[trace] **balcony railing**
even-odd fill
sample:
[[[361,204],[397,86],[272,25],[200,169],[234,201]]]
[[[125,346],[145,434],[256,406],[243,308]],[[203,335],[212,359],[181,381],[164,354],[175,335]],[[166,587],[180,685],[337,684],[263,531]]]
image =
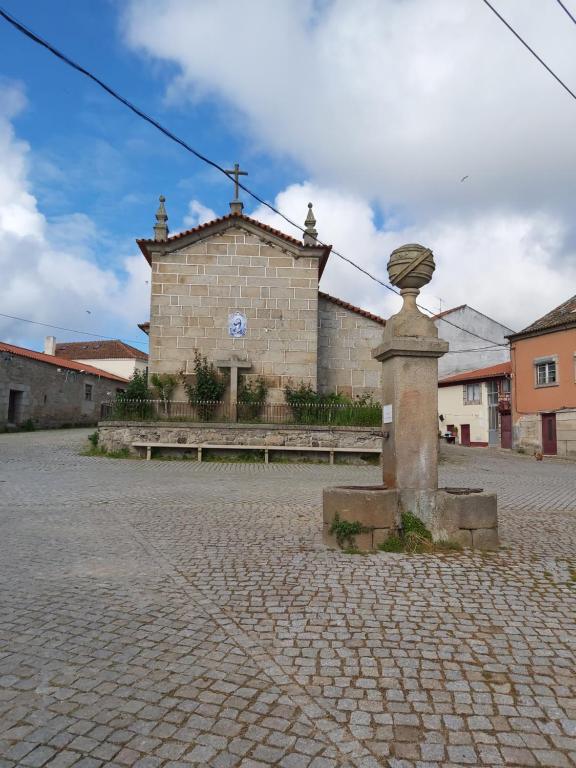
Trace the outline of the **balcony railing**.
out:
[[[235,407],[229,403],[220,401],[209,401],[192,404],[188,402],[167,402],[159,400],[123,400],[101,403],[101,421],[153,421],[241,423],[345,426],[365,426],[380,427],[382,422],[381,405],[341,404],[300,404],[291,406],[287,404],[271,404],[237,403]]]

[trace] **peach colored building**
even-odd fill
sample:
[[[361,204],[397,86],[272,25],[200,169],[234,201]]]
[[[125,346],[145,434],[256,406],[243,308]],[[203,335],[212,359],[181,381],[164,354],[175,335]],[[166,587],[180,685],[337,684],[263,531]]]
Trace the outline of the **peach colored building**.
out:
[[[542,452],[546,455],[576,456],[576,295],[521,331],[510,336],[513,371],[512,379],[513,427],[514,447]]]

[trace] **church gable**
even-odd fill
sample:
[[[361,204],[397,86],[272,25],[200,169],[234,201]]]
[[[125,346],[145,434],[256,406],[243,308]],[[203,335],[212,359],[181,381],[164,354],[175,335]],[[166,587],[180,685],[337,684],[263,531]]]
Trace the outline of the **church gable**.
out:
[[[269,401],[283,402],[282,390],[288,380],[305,382],[317,387],[318,309],[318,284],[320,271],[329,252],[328,248],[306,245],[242,215],[234,214],[162,241],[152,240],[138,242],[151,265],[150,372],[191,373],[196,351],[224,368],[235,358],[242,362],[242,372],[248,377],[264,376],[270,388]]]

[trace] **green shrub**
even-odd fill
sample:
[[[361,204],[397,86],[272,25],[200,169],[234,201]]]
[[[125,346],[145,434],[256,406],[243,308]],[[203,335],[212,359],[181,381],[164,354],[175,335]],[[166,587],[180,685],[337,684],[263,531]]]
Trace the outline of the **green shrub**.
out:
[[[259,377],[254,380],[248,380],[243,375],[240,380],[238,391],[238,416],[239,420],[244,420],[253,421],[257,420],[266,401],[268,390],[268,385],[263,377]]]
[[[150,380],[153,390],[153,395],[162,401],[163,409],[165,415],[170,415],[170,405],[173,395],[178,383],[178,379],[175,375],[166,373],[153,373]]]
[[[117,393],[113,408],[112,418],[123,419],[145,419],[150,418],[153,414],[153,408],[149,401],[151,397],[151,393],[148,386],[146,371],[141,371],[135,370],[124,391]]]
[[[209,362],[206,357],[195,351],[194,366],[194,380],[191,384],[183,373],[182,376],[185,390],[190,404],[196,406],[200,417],[204,422],[212,419],[223,397],[228,385],[228,377],[217,370],[213,363]]]
[[[97,448],[99,441],[99,431],[95,431],[88,436],[88,440],[91,444],[93,448]]]
[[[35,431],[36,427],[33,420],[29,418],[23,422],[20,426],[20,430],[25,431]]]
[[[291,410],[294,421],[299,424],[328,424],[336,426],[380,426],[382,421],[380,405],[374,401],[371,395],[367,394],[352,399],[344,395],[331,393],[325,394],[318,393],[308,384],[301,383],[295,386],[289,382],[285,388],[285,399]]]

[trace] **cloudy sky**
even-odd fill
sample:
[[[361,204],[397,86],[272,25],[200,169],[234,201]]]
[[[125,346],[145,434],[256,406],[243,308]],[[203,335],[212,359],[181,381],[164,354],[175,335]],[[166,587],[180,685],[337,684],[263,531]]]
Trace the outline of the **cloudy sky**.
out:
[[[385,280],[389,251],[405,242],[420,241],[434,250],[438,272],[421,300],[433,310],[466,303],[517,330],[576,292],[576,220],[573,214],[576,171],[576,103],[528,53],[480,0],[218,0],[144,0],[71,3],[64,0],[6,0],[6,10],[100,76],[209,157],[228,167],[237,161],[250,172],[246,183],[292,218],[303,222],[308,201],[313,201],[320,238]],[[148,318],[148,268],[133,239],[150,235],[158,194],[165,194],[173,232],[227,212],[231,191],[229,182],[132,115],[94,86],[0,21],[0,313],[146,344],[136,324]],[[576,87],[576,26],[554,1],[494,0],[494,4],[572,88]],[[385,316],[396,309],[396,297],[333,256],[320,286],[324,290]],[[47,329],[0,316],[0,338],[39,348]],[[246,212],[291,233],[288,224],[245,197]],[[57,330],[58,339],[82,338],[76,334]],[[564,1],[576,15],[576,0]]]

